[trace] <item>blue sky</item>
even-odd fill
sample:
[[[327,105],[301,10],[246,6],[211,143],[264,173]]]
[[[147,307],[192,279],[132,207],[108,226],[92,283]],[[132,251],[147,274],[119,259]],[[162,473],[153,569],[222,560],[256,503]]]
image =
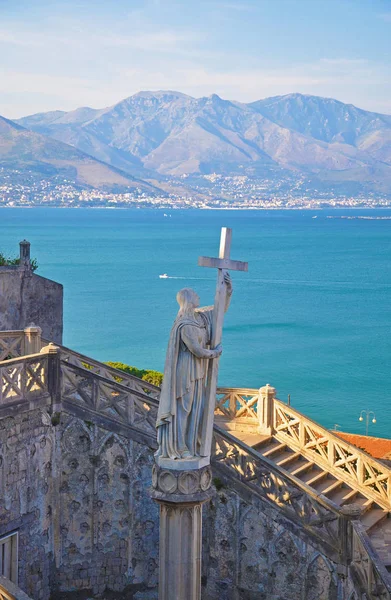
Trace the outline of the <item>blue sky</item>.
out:
[[[9,118],[50,110],[71,110],[80,106],[106,107],[141,90],[173,89],[198,97],[216,93],[227,99],[250,102],[260,98],[296,92],[337,98],[365,109],[391,114],[391,0],[66,0],[0,0],[0,114]]]

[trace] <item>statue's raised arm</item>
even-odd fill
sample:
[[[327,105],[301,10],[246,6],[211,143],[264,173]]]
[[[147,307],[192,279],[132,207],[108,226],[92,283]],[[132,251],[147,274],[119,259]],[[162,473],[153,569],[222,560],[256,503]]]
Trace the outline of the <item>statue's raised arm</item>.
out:
[[[158,464],[162,467],[174,469],[197,469],[209,464],[210,456],[217,383],[218,359],[222,351],[221,341],[224,312],[228,309],[232,293],[232,284],[228,269],[232,270],[247,271],[247,263],[229,259],[232,231],[227,228],[222,228],[219,258],[200,257],[199,266],[217,268],[218,273],[214,307],[199,308],[199,297],[192,289],[186,288],[177,293],[179,311],[171,331],[167,352],[157,420],[158,442],[158,450],[155,455]]]
[[[156,454],[157,459],[167,458],[172,460],[196,458],[200,456],[201,438],[201,424],[204,413],[206,397],[208,366],[209,359],[217,358],[221,353],[221,345],[210,349],[214,316],[214,307],[199,308],[199,298],[195,291],[189,288],[184,288],[177,293],[179,311],[171,331],[167,353],[157,421],[159,449]],[[227,272],[224,279],[227,290],[226,310],[228,308],[232,292],[232,285],[230,276]]]

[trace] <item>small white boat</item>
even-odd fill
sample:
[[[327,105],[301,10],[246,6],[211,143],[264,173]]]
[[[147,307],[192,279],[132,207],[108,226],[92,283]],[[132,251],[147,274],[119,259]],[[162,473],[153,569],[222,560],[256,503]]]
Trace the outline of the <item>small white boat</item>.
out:
[[[159,275],[159,278],[164,278],[162,279],[168,278],[168,276],[165,272],[164,274]]]

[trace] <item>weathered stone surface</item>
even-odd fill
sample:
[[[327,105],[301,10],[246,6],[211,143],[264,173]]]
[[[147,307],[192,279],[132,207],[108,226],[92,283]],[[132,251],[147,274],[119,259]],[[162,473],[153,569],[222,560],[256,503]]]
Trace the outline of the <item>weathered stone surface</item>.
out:
[[[79,590],[85,597],[157,599],[159,530],[158,507],[150,496],[153,449],[63,412],[58,420],[39,409],[0,420],[0,536],[19,530],[19,587],[35,600],[48,600],[51,593],[53,598],[71,598]],[[202,600],[343,600],[353,598],[353,584],[347,568],[332,561],[315,547],[304,531],[287,520],[278,509],[255,495],[250,496],[218,472],[218,489],[208,488],[214,494],[211,501],[204,504],[203,533]],[[209,472],[206,468],[197,485],[207,487],[209,480]],[[160,472],[155,472],[156,486]],[[189,481],[184,488],[189,491]]]
[[[19,587],[30,596],[37,600],[49,598],[51,578],[53,571],[52,509],[54,500],[51,475],[53,452],[53,433],[49,416],[38,410],[0,420],[0,537],[15,531],[19,532]]]
[[[154,464],[152,470],[152,487],[151,494],[153,499],[160,501],[164,501],[173,503],[194,502],[204,502],[210,498],[210,490],[212,483],[212,473],[210,465],[198,470],[172,470],[160,467],[158,464]]]
[[[28,268],[18,268],[0,267],[0,330],[22,330],[32,323],[40,327],[44,338],[57,343],[62,343],[63,323],[63,285],[35,274]]]

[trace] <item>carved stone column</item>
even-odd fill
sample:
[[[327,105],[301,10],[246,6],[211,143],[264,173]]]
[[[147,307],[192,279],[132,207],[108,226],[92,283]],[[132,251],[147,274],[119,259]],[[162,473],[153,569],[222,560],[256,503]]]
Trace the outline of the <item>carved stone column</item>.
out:
[[[211,493],[212,473],[209,465],[201,469],[191,470],[174,470],[160,467],[155,464],[152,473],[152,498],[160,504],[159,583],[159,600],[200,600],[201,594],[202,523],[202,504],[210,498]]]
[[[258,407],[259,429],[260,433],[268,435],[272,435],[274,428],[274,421],[273,417],[274,411],[274,401],[276,393],[276,389],[272,387],[268,384],[260,389],[259,392],[260,405],[261,409],[260,411]]]
[[[41,336],[42,332],[41,328],[32,323],[29,326],[24,329],[25,340],[24,341],[25,346],[24,349],[25,355],[34,354],[41,352]]]

